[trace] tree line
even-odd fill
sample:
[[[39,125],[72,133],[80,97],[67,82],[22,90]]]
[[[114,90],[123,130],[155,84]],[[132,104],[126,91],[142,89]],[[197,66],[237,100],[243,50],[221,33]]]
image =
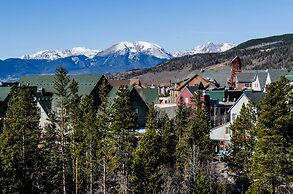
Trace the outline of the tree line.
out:
[[[74,80],[70,81],[70,77],[64,68],[57,68],[54,82],[54,96],[56,104],[52,111],[49,124],[43,129],[39,127],[40,113],[37,103],[30,88],[25,86],[13,87],[10,94],[8,108],[4,125],[0,132],[0,190],[5,193],[144,193],[231,193],[236,191],[255,193],[277,192],[287,189],[292,177],[292,106],[289,102],[292,97],[289,84],[284,78],[268,87],[266,96],[261,104],[258,112],[251,106],[243,107],[240,114],[231,128],[233,132],[231,148],[233,152],[226,160],[234,182],[230,183],[218,180],[214,167],[212,143],[209,138],[209,122],[198,92],[193,101],[196,108],[185,107],[183,101],[179,104],[176,117],[171,120],[165,115],[160,119],[154,106],[150,105],[144,134],[139,133],[127,86],[120,86],[113,102],[108,97],[109,89],[104,80],[99,89],[99,96],[102,102],[98,107],[94,106],[93,95],[78,96],[78,83]]]

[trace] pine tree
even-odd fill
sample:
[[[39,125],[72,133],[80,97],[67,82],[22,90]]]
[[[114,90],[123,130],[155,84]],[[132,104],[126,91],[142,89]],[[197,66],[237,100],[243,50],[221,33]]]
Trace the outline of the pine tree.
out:
[[[39,176],[39,151],[38,147],[39,143],[39,137],[41,133],[39,126],[40,113],[30,89],[26,87],[22,87],[16,88],[14,87],[11,92],[7,113],[7,117],[4,124],[4,129],[0,136],[0,163],[2,170],[0,177],[0,184],[3,193],[32,193],[39,192],[39,184],[38,180]]]
[[[80,123],[79,128],[80,126],[79,136],[81,139],[76,143],[80,144],[76,147],[80,152],[78,156],[79,165],[78,171],[82,178],[80,179],[81,183],[80,187],[80,191],[82,191],[85,193],[93,193],[95,188],[96,188],[95,184],[99,174],[97,166],[96,153],[97,148],[98,150],[97,143],[98,133],[96,125],[95,126],[96,120],[96,116],[97,112],[94,108],[94,101],[92,96],[86,96],[82,100],[80,108]]]
[[[61,153],[60,147],[58,143],[56,142],[60,141],[60,139],[56,124],[52,123],[50,124],[49,124],[44,128],[43,133],[41,137],[42,144],[41,155],[43,161],[42,168],[43,193],[44,192],[51,193],[55,194],[62,193],[63,189],[62,180],[62,174],[63,176],[62,169],[62,158],[60,157]]]
[[[176,145],[179,140],[180,142],[180,138],[181,138],[184,131],[188,125],[190,114],[190,108],[186,107],[184,103],[182,98],[180,98],[180,101],[178,107],[177,113],[174,121],[175,123],[175,133],[176,137],[175,141]]]
[[[252,159],[252,165],[250,175],[252,183],[249,189],[249,192],[259,191],[264,192],[276,193],[279,185],[285,185],[292,182],[293,165],[292,162],[293,157],[292,152],[293,148],[292,145],[293,141],[292,128],[293,124],[292,109],[292,105],[290,100],[292,100],[292,91],[290,87],[289,82],[285,77],[281,77],[280,81],[274,82],[267,86],[265,96],[260,104],[260,109],[257,126],[256,127],[257,140],[255,150]]]
[[[159,193],[161,189],[160,173],[161,157],[160,151],[161,145],[161,139],[158,133],[158,115],[152,103],[149,108],[148,117],[146,125],[146,131],[141,138],[138,146],[134,154],[133,162],[132,167],[133,170],[132,175],[132,182],[134,186],[134,190],[138,193]]]
[[[232,143],[232,150],[233,150],[228,158],[228,165],[231,170],[235,175],[234,179],[236,180],[236,184],[239,185],[241,191],[244,192],[248,189],[249,185],[249,180],[248,175],[250,171],[251,165],[251,159],[253,152],[255,144],[255,134],[256,116],[255,107],[252,101],[249,101],[248,105],[243,104],[240,114],[233,123],[230,128],[232,132],[231,145]]]
[[[72,167],[70,157],[69,137],[68,136],[70,128],[69,121],[69,116],[68,112],[69,108],[69,95],[70,97],[69,87],[70,79],[67,71],[62,67],[56,68],[55,78],[53,82],[54,94],[55,96],[53,100],[55,102],[53,110],[54,116],[52,120],[56,125],[55,125],[58,132],[56,142],[58,142],[61,153],[60,155],[62,163],[62,181],[63,193],[65,194],[69,189],[70,182],[72,181],[71,171]]]
[[[175,162],[174,156],[176,144],[174,140],[175,138],[175,133],[173,123],[173,121],[168,118],[167,114],[165,114],[160,122],[161,127],[160,128],[159,132],[162,140],[162,143],[160,151],[161,152],[162,164],[167,167],[173,167],[173,166]]]
[[[79,134],[77,133],[80,116],[79,103],[80,105],[80,98],[78,95],[78,83],[73,79],[69,86],[70,90],[69,107],[69,116],[71,128],[71,135],[70,140],[71,138],[70,149],[72,161],[72,167],[73,181],[75,189],[75,193],[77,194],[78,192],[78,181],[79,183],[78,176],[78,161],[77,157],[78,157],[77,143],[79,138],[78,136]]]
[[[114,100],[114,102],[111,108],[111,120],[109,136],[110,140],[109,144],[110,150],[108,151],[112,154],[111,160],[109,164],[111,166],[111,170],[114,176],[113,178],[117,180],[118,187],[116,192],[120,192],[126,194],[129,192],[129,182],[130,170],[132,159],[132,154],[136,145],[136,124],[135,117],[132,106],[130,96],[130,92],[127,86],[120,86],[117,92],[117,96]]]
[[[98,182],[100,182],[100,189],[101,187],[104,194],[108,193],[107,189],[108,185],[108,178],[107,171],[108,173],[109,153],[109,147],[108,147],[110,139],[108,138],[109,126],[110,122],[109,115],[110,113],[109,108],[108,95],[110,86],[107,83],[105,79],[103,79],[101,84],[99,88],[99,97],[101,101],[101,105],[98,108],[98,114],[96,123],[98,130],[98,143],[97,141],[98,148],[96,152],[96,156],[98,161],[99,164],[100,162],[100,168],[102,172],[102,179]]]

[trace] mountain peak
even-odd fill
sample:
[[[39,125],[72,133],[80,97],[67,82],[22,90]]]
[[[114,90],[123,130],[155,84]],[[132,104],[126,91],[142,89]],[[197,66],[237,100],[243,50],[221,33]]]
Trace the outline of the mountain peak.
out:
[[[20,57],[22,59],[37,59],[52,60],[56,60],[56,59],[68,57],[72,56],[83,55],[89,58],[93,58],[94,56],[100,52],[101,51],[86,48],[84,47],[75,47],[71,49],[66,49],[61,51],[57,50],[45,50],[39,51],[33,54],[27,55]]]
[[[124,55],[128,53],[131,58],[141,53],[154,56],[155,57],[162,59],[168,59],[172,58],[172,55],[156,44],[144,41],[141,41],[131,42],[124,41],[114,45],[98,54],[100,56],[107,56],[113,54]]]
[[[174,53],[174,56],[178,57],[188,55],[192,55],[200,53],[214,53],[223,52],[228,50],[236,46],[236,44],[227,43],[223,43],[215,44],[212,42],[208,42],[208,43],[203,45],[199,45],[193,48],[194,49],[187,50],[182,52]]]

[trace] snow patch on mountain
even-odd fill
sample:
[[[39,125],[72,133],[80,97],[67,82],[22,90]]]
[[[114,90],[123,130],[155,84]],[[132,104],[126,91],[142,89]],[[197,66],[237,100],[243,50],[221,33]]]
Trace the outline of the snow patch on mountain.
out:
[[[197,46],[192,49],[181,52],[173,53],[174,58],[175,57],[178,57],[188,55],[192,55],[200,53],[214,53],[223,52],[228,50],[236,46],[236,44],[226,43],[215,44],[211,42],[208,43],[203,45],[201,45]]]
[[[131,42],[124,41],[114,45],[107,49],[102,51],[96,55],[103,57],[111,55],[122,55],[129,54],[129,59],[134,58],[140,54],[142,54],[140,53],[146,54],[162,59],[168,59],[172,58],[172,55],[156,44],[143,41]]]
[[[92,58],[100,52],[99,50],[87,49],[89,48],[81,47],[75,47],[75,48],[63,50],[62,51],[56,50],[46,50],[40,51],[30,55],[25,55],[20,58],[23,59],[40,59],[51,60],[55,60],[61,58],[69,57],[72,56],[83,55],[89,58]]]

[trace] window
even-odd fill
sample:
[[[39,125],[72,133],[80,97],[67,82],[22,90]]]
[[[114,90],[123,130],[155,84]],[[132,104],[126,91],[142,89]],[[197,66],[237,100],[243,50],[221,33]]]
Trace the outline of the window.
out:
[[[184,100],[184,101],[187,105],[189,102],[189,98],[187,96]]]
[[[232,113],[232,120],[233,122],[236,118],[236,113]]]
[[[245,83],[245,85],[244,86],[248,88],[251,88],[251,83]]]
[[[230,131],[229,127],[226,127],[226,129],[225,133],[228,134],[230,133]]]

